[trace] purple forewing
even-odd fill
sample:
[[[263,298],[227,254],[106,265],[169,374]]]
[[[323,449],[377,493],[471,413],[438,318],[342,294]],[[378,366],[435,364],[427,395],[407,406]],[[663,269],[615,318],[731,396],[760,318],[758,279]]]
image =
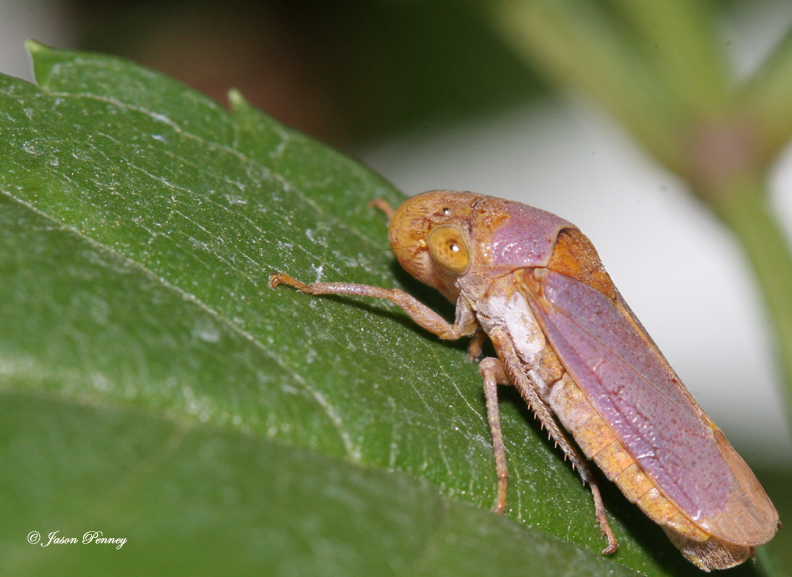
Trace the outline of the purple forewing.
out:
[[[548,270],[542,281],[546,303],[532,302],[533,307],[554,349],[578,385],[646,473],[671,500],[694,521],[718,515],[726,505],[730,489],[730,470],[716,445],[711,430],[699,416],[697,408],[685,393],[679,380],[647,337],[639,332],[607,296],[577,280]]]

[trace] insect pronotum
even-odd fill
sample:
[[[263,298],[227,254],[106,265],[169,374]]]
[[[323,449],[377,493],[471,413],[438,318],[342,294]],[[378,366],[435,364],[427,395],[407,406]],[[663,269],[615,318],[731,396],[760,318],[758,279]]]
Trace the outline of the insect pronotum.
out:
[[[609,543],[602,553],[614,553],[619,545],[610,528],[595,477],[560,426],[570,433],[583,453],[663,530],[685,557],[705,571],[732,567],[752,556],[755,547],[772,539],[779,524],[778,514],[754,474],[690,394],[617,291],[590,241],[572,224],[552,214],[526,205],[470,193],[433,191],[411,198],[394,212],[382,200],[376,203],[391,219],[388,239],[399,262],[411,275],[438,290],[457,306],[454,325],[401,290],[346,283],[318,283],[306,285],[282,273],[271,274],[270,285],[288,284],[305,293],[355,295],[388,299],[403,309],[417,324],[445,340],[471,336],[470,356],[479,357],[484,339],[489,337],[498,355],[479,362],[498,478],[496,512],[504,513],[508,475],[496,391],[498,384],[513,384],[591,489],[600,528]]]

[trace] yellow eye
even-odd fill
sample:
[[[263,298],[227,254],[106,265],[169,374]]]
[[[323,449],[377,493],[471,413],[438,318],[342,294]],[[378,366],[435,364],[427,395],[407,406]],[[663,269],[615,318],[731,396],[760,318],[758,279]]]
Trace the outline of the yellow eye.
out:
[[[441,225],[434,229],[431,233],[428,239],[428,245],[429,251],[433,259],[451,272],[460,273],[465,271],[468,267],[470,263],[470,253],[461,232],[457,227],[450,225]]]

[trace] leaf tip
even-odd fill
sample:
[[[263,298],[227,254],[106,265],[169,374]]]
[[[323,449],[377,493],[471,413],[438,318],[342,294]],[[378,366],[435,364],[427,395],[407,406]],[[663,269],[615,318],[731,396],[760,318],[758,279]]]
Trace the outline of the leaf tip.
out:
[[[25,44],[26,48],[30,54],[34,57],[41,52],[49,50],[50,48],[34,39],[26,39]]]
[[[249,102],[245,98],[240,91],[232,87],[228,92],[228,100],[232,111],[236,112],[244,108],[249,108],[250,106]]]
[[[40,87],[44,85],[50,69],[52,65],[53,55],[59,51],[34,39],[26,39],[25,44],[26,48],[31,56],[33,63],[33,70],[36,81]]]

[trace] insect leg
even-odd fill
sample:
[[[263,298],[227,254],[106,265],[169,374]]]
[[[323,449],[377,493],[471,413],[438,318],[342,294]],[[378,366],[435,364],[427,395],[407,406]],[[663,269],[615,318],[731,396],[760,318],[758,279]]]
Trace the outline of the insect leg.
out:
[[[503,514],[505,510],[508,479],[508,471],[503,440],[497,392],[497,384],[511,384],[511,383],[500,361],[492,356],[482,360],[479,365],[479,370],[484,380],[484,390],[488,421],[490,426],[498,483],[497,501],[493,511],[498,514]]]
[[[315,295],[331,294],[342,295],[353,295],[387,299],[403,309],[418,325],[439,337],[448,340],[454,340],[470,334],[476,326],[471,326],[469,330],[458,330],[456,325],[452,325],[428,307],[413,297],[398,289],[388,289],[380,287],[347,283],[315,283],[307,285],[283,273],[274,273],[270,275],[269,284],[273,288],[281,284],[287,284],[304,293]]]
[[[517,354],[508,335],[502,330],[497,328],[488,333],[497,351],[510,380],[514,384],[556,444],[562,449],[572,464],[573,468],[577,469],[584,483],[588,483],[591,489],[595,507],[595,515],[602,533],[608,539],[608,546],[603,550],[604,554],[614,553],[618,548],[618,543],[609,525],[601,496],[596,479],[581,456],[568,440],[553,416],[552,410],[540,397],[536,388],[525,373],[522,361]]]
[[[473,360],[478,360],[481,356],[484,343],[486,341],[487,335],[485,331],[479,326],[473,333],[471,336],[471,340],[468,349],[469,357]],[[503,384],[510,384],[508,383],[500,383]]]

